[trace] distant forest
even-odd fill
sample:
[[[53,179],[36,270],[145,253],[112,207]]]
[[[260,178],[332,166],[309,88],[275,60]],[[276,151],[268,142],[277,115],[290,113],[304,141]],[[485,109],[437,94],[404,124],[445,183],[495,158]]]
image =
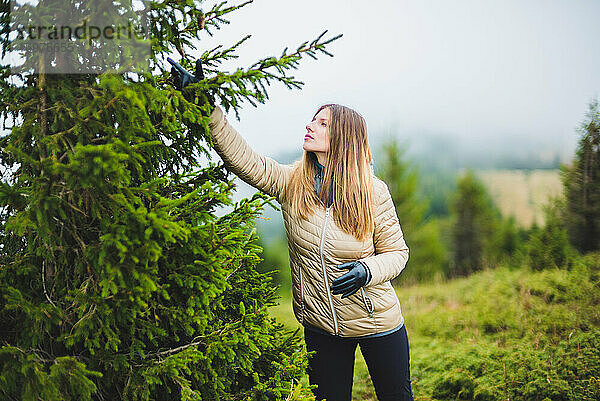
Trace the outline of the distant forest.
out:
[[[439,217],[448,215],[447,196],[455,190],[456,174],[467,167],[476,170],[537,170],[541,169],[556,170],[564,163],[570,163],[573,153],[574,146],[567,146],[555,142],[526,137],[484,138],[480,137],[470,140],[464,137],[455,139],[429,133],[408,138],[398,134],[399,142],[404,150],[404,158],[419,174],[418,196],[429,201],[426,217]],[[374,163],[376,170],[383,157],[383,144],[394,135],[373,134],[370,145],[373,153]],[[285,164],[293,162],[301,157],[301,148],[296,151],[282,153],[271,156],[276,160]],[[271,230],[261,225],[263,233]],[[249,188],[250,193],[256,191]],[[243,182],[240,187],[246,187]],[[266,215],[272,215],[267,211]]]
[[[565,141],[561,142],[530,137],[478,137],[469,139],[464,137],[451,138],[431,133],[417,134],[412,137],[401,135],[374,133],[370,139],[370,145],[374,155],[375,165],[381,153],[381,146],[387,140],[395,136],[404,147],[408,158],[419,167],[420,172],[425,172],[429,170],[470,168],[475,169],[558,169],[561,163],[569,163],[572,157],[575,146],[575,135],[572,141]],[[280,153],[272,156],[281,163],[289,163],[301,157],[301,148],[296,151]]]

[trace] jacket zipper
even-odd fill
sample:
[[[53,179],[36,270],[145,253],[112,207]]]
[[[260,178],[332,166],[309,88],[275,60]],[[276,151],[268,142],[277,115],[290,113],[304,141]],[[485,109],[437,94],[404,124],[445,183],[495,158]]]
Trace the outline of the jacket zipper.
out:
[[[324,258],[323,251],[326,227],[329,213],[331,206],[326,209],[326,212],[323,226],[320,247],[320,254],[323,273],[326,291],[327,291],[328,299],[330,306],[333,318],[334,328],[335,334],[338,335],[338,323],[333,304],[331,293],[328,282],[327,275]]]
[[[299,265],[299,270],[300,288],[300,302],[302,311],[304,311],[305,307],[304,302],[303,280],[301,268]]]
[[[372,302],[366,291],[365,287],[361,287],[361,291],[364,304],[370,317],[373,317],[373,313],[374,309]]]

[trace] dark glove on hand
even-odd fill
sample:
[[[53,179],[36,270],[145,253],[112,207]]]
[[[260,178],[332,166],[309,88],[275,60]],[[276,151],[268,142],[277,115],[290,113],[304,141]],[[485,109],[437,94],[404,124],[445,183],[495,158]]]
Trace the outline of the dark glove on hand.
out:
[[[196,83],[204,79],[204,76],[201,59],[197,59],[196,62],[195,74],[193,75],[188,71],[183,68],[180,64],[171,59],[172,58],[167,57],[167,61],[172,65],[171,74],[175,88],[181,92],[187,86],[191,84]],[[208,99],[208,102],[214,107],[214,100],[208,93],[204,92]]]
[[[352,295],[369,282],[371,277],[369,269],[360,261],[352,261],[354,262],[349,262],[336,266],[339,269],[348,269],[349,272],[334,280],[331,286],[332,293],[335,295],[342,294],[342,299]]]

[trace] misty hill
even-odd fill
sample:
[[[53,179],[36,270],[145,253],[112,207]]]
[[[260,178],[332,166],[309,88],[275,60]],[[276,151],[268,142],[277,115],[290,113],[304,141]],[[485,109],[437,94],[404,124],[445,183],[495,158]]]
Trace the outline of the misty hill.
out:
[[[557,170],[561,163],[567,163],[572,152],[557,148],[555,143],[543,144],[533,138],[487,138],[483,140],[453,139],[429,133],[423,133],[410,138],[399,138],[406,150],[406,158],[419,172],[420,182],[419,195],[430,202],[430,215],[439,216],[447,214],[446,198],[453,191],[457,173],[468,167],[481,172],[480,176],[503,211],[515,215],[522,225],[529,226],[533,220],[540,222],[540,210],[545,198],[543,191],[549,188],[548,195],[556,195],[560,188]],[[268,207],[263,214],[267,221],[258,220],[258,228],[264,240],[268,242],[276,236],[284,235],[282,218],[280,212]],[[390,136],[378,135],[370,139],[376,170],[381,159],[382,147]],[[300,158],[302,149],[296,151],[284,152],[269,156],[281,163],[288,164]],[[237,190],[234,200],[250,197],[257,190],[236,178]],[[512,204],[511,197],[516,195],[524,201]],[[547,173],[530,173],[534,170],[555,170]],[[544,180],[531,179],[541,175]],[[515,181],[510,183],[511,176]],[[535,189],[535,193],[529,192]]]

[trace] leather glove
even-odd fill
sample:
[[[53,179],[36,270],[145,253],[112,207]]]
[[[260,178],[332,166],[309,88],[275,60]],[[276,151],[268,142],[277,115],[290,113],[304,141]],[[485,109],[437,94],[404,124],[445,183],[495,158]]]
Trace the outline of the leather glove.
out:
[[[186,70],[178,63],[171,59],[172,58],[167,57],[167,61],[172,65],[171,74],[175,88],[181,92],[187,86],[191,84],[196,83],[204,79],[204,76],[201,59],[196,60],[195,74],[191,74],[190,72]],[[208,93],[204,92],[204,93],[207,98],[209,103],[214,107],[214,100]]]
[[[333,295],[343,294],[342,298],[348,297],[356,292],[370,281],[371,275],[368,267],[359,261],[351,261],[353,262],[348,262],[335,266],[339,269],[348,269],[349,271],[332,282],[331,288]]]

